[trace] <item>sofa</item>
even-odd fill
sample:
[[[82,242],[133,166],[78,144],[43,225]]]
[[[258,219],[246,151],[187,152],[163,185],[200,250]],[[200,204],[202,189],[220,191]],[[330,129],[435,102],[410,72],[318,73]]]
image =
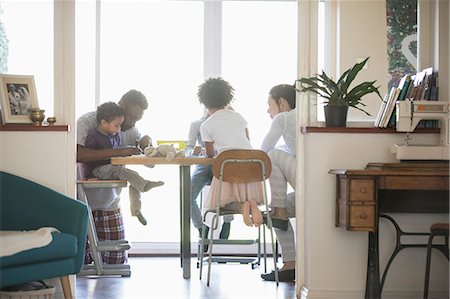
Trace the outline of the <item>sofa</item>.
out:
[[[78,273],[83,265],[86,241],[88,212],[86,204],[37,183],[7,172],[0,171],[0,231],[30,231],[45,227],[55,227],[59,232],[52,232],[52,240],[48,245],[19,252],[12,255],[0,257],[0,288],[38,280],[42,280],[50,278],[61,277],[61,281],[65,298],[71,298],[71,290],[68,275]]]

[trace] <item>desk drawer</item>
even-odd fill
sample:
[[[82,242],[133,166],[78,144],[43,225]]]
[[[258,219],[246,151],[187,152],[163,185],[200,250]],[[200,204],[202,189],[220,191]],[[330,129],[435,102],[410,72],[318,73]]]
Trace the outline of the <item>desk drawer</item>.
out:
[[[347,229],[352,230],[371,230],[371,231],[375,230],[375,205],[349,205],[348,221],[348,225]]]
[[[373,203],[366,204],[362,203],[354,204],[349,204],[345,201],[337,201],[336,214],[336,227],[341,227],[351,231],[376,231],[376,221],[375,223],[376,213],[375,204]]]
[[[349,190],[349,200],[352,202],[368,202],[366,201],[374,202],[375,200],[375,180],[371,179],[350,179]]]

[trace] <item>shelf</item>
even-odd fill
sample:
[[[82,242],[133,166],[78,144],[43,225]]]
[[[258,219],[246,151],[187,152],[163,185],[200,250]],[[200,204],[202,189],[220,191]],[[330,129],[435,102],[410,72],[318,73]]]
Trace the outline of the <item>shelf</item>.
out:
[[[70,132],[70,126],[68,125],[58,125],[48,126],[50,125],[35,126],[31,124],[6,124],[4,125],[0,125],[0,131],[25,131],[46,132]]]
[[[383,134],[389,133],[393,133],[397,134],[404,133],[406,132],[397,132],[395,128],[386,128],[364,127],[302,127],[301,130],[302,133],[385,133]],[[440,128],[417,128],[413,133],[440,133]]]

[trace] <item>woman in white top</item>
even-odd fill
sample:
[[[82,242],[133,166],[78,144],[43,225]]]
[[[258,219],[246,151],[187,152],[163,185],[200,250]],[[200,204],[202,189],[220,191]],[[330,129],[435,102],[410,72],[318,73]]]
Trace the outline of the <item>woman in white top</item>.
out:
[[[233,97],[234,90],[229,83],[221,78],[209,78],[199,87],[198,96],[200,103],[204,104],[210,116],[200,127],[201,136],[205,146],[207,157],[213,157],[228,149],[252,149],[249,139],[247,125],[247,121],[237,112],[227,109]],[[263,220],[262,215],[258,207],[262,203],[262,185],[257,183],[251,183],[243,184],[223,182],[222,189],[220,206],[232,210],[236,210],[242,213],[245,224],[249,226],[258,226],[262,224]],[[213,177],[210,192],[205,202],[205,208],[216,208],[216,194],[218,186],[218,179]]]
[[[295,217],[295,192],[287,194],[288,184],[295,190],[296,167],[296,114],[295,89],[293,85],[282,84],[272,87],[269,93],[268,102],[269,107],[267,111],[273,120],[269,131],[266,135],[260,148],[269,154],[272,165],[272,172],[269,178],[271,189],[271,206],[273,211],[271,215],[272,221],[281,249],[282,257],[284,265],[279,271],[279,277],[280,281],[293,281],[295,278],[295,245],[294,232],[288,218]],[[265,280],[276,280],[273,270],[271,273],[263,274],[260,276]],[[278,145],[279,140],[283,138],[284,144]]]

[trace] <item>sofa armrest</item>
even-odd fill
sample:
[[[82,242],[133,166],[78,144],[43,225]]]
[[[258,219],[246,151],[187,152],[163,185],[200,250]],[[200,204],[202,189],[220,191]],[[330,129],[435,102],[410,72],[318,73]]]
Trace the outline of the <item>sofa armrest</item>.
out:
[[[77,237],[79,250],[84,251],[87,229],[87,221],[88,217],[86,204],[49,188],[26,179],[4,172],[0,172],[0,230],[33,230],[42,227],[54,227],[65,233],[71,234]]]

